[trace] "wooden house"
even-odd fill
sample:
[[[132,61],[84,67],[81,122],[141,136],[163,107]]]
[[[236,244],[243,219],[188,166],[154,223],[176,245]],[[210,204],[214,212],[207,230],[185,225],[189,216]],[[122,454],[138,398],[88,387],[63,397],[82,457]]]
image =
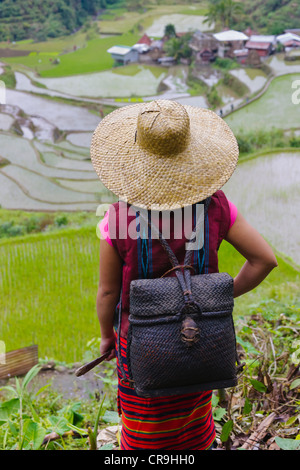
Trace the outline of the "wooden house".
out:
[[[262,57],[267,57],[275,51],[276,43],[276,37],[273,35],[252,35],[249,40],[246,44],[245,46],[249,51],[251,50],[255,50],[261,58]]]
[[[204,64],[208,64],[214,61],[215,60],[215,56],[214,52],[210,49],[203,49],[195,54],[196,63],[206,65]]]
[[[228,30],[213,34],[214,38],[218,41],[218,56],[222,58],[227,57],[234,58],[234,50],[239,50],[244,49],[246,41],[250,38],[244,33],[239,31],[231,30]]]

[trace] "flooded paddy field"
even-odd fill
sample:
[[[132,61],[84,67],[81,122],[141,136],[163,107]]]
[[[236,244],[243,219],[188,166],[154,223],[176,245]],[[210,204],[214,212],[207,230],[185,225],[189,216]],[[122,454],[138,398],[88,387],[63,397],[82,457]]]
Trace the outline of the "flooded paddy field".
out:
[[[267,82],[267,76],[263,71],[258,69],[241,68],[239,69],[235,69],[230,71],[231,74],[247,86],[249,90],[250,94],[256,93],[260,91]]]
[[[75,146],[66,140],[60,143],[42,142],[0,132],[0,156],[5,159],[6,164],[0,167],[0,201],[1,207],[8,209],[39,210],[44,211],[71,210],[86,210],[95,212],[99,203],[112,201],[112,195],[101,183],[95,173],[90,160],[88,148]]]
[[[13,90],[7,90],[7,102],[9,105],[18,107],[29,116],[37,116],[44,119],[59,129],[65,131],[92,131],[100,121],[99,117],[84,108],[80,108],[50,100],[24,92]]]
[[[300,266],[300,253],[299,249],[300,241],[299,225],[300,213],[300,152],[280,152],[254,158],[240,163],[233,175],[223,188],[226,195],[238,208],[242,214],[279,252],[284,253]]]
[[[300,128],[300,116],[299,105],[293,104],[292,97],[295,90],[292,85],[295,80],[299,80],[299,74],[288,74],[274,78],[265,93],[259,99],[252,102],[246,106],[232,113],[224,119],[235,133],[244,128],[248,131],[262,129],[270,130],[273,128],[288,130],[286,129]]]
[[[115,71],[106,71],[97,73],[64,77],[56,78],[39,78],[38,80],[49,89],[78,97],[99,98],[110,98],[121,97],[140,96],[156,94],[159,84],[166,75],[166,71],[161,68],[161,72],[157,78],[148,67],[141,66],[137,66],[135,75],[122,75]]]
[[[196,15],[189,14],[189,15],[174,13],[175,14],[163,15],[154,21],[150,27],[146,29],[146,34],[152,37],[157,37],[161,38],[164,34],[165,25],[172,24],[175,26],[176,31],[181,32],[186,32],[198,30],[205,31],[213,30],[214,24],[208,26],[208,24],[204,22],[205,18],[204,16]]]

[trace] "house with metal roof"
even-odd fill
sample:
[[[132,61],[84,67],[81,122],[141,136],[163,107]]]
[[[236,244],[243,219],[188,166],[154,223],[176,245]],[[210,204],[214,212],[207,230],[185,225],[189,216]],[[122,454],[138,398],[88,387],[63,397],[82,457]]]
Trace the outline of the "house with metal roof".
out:
[[[278,38],[276,38],[277,43],[281,43],[285,48],[300,47],[300,36],[296,34],[292,33],[285,33],[276,37]]]
[[[240,50],[244,48],[246,41],[250,38],[244,33],[239,31],[231,30],[226,30],[221,32],[213,34],[213,36],[218,43],[218,57],[234,57],[233,50]]]
[[[131,47],[127,46],[120,45],[116,45],[107,50],[107,52],[111,54],[112,57],[115,61],[116,62],[120,64],[125,65],[132,62],[138,62],[139,56],[139,52]]]
[[[261,58],[262,57],[266,57],[273,53],[275,51],[276,43],[276,36],[272,35],[251,35],[245,46],[248,50],[255,50]]]
[[[249,39],[249,37],[244,33],[239,31],[231,30],[226,30],[221,32],[213,34],[214,37],[217,41],[222,42],[228,42],[245,41]]]

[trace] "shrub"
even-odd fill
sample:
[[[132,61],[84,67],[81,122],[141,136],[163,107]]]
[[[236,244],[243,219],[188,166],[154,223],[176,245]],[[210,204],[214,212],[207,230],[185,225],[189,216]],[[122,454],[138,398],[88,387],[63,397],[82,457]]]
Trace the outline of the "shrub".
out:
[[[280,148],[291,145],[291,138],[290,140],[285,136],[283,130],[275,129],[270,131],[263,131],[265,130],[256,131],[242,132],[236,136],[240,151],[240,153],[249,153],[265,148]],[[296,142],[293,146],[297,147]],[[299,140],[299,147],[300,145],[300,138]]]
[[[225,70],[230,70],[238,67],[238,64],[236,60],[228,58],[225,58],[217,57],[214,63],[214,65],[218,68]]]
[[[55,224],[59,226],[60,227],[64,225],[64,226],[68,224],[68,220],[67,216],[63,215],[62,215],[55,217]]]
[[[6,66],[4,69],[4,72],[0,75],[0,79],[4,82],[6,87],[14,89],[16,86],[16,80],[15,75],[10,66]]]
[[[300,146],[300,137],[292,137],[289,141],[290,146],[293,147],[299,148]]]
[[[8,221],[0,225],[0,238],[8,237],[12,237],[20,235],[24,235],[26,232],[26,227],[23,225],[14,225],[14,222],[10,221]]]
[[[210,90],[207,94],[207,98],[212,108],[215,108],[221,105],[222,103],[222,101],[215,86],[216,85],[213,85]]]

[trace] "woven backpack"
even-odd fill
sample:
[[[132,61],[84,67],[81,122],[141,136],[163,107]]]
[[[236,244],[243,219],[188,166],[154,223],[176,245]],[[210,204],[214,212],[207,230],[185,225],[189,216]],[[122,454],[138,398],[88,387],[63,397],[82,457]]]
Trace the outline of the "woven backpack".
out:
[[[154,397],[165,396],[231,387],[236,385],[239,360],[236,351],[236,343],[235,330],[232,315],[234,303],[233,296],[233,278],[226,273],[199,274],[191,275],[191,258],[194,250],[187,249],[183,265],[180,265],[175,255],[161,233],[158,230],[160,243],[168,255],[176,276],[151,279],[138,279],[130,282],[130,309],[127,345],[127,358],[128,374],[125,373],[120,351],[121,309],[119,307],[118,358],[123,380],[132,387],[140,397]],[[199,217],[189,242],[193,243],[198,232],[203,226],[210,199],[204,200],[204,217]]]

